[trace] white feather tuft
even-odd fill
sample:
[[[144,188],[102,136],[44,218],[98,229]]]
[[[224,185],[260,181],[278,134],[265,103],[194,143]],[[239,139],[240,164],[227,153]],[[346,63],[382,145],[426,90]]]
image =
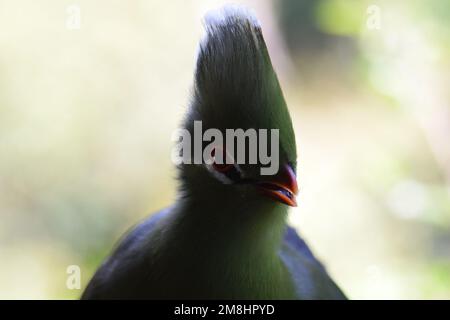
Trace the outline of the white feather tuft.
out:
[[[207,28],[209,26],[221,25],[225,24],[229,19],[233,19],[245,21],[249,21],[252,26],[256,28],[260,28],[260,24],[253,10],[249,8],[242,5],[227,5],[218,9],[214,9],[207,12],[204,18],[204,22]]]
[[[211,35],[211,31],[216,27],[226,25],[232,22],[249,22],[253,36],[255,39],[255,43],[257,43],[255,36],[255,31],[261,29],[260,23],[255,14],[253,10],[245,6],[236,4],[229,4],[224,6],[217,9],[213,9],[208,11],[205,15],[203,19],[204,28],[198,47],[197,47],[195,56],[197,61],[202,48],[205,47],[208,40]]]

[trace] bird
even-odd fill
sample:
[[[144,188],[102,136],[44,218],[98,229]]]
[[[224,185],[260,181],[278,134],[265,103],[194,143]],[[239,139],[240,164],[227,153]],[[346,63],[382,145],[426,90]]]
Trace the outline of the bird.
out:
[[[226,6],[206,13],[204,20],[205,33],[199,45],[196,60],[191,98],[180,126],[194,135],[194,122],[201,121],[204,129],[215,128],[223,133],[227,129],[279,129],[279,168],[275,175],[261,175],[262,163],[224,164],[219,162],[183,163],[177,165],[178,188],[175,203],[146,218],[131,229],[119,242],[95,273],[82,294],[81,299],[277,299],[298,300],[321,299],[346,299],[345,295],[294,228],[286,224],[289,207],[296,206],[298,187],[296,175],[297,159],[295,135],[290,115],[262,33],[261,25],[252,11],[246,7]],[[217,153],[226,151],[218,146]]]

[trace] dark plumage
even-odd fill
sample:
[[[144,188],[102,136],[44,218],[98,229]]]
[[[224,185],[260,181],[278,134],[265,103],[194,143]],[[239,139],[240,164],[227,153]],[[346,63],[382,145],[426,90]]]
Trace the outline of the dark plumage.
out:
[[[260,176],[260,164],[235,166],[233,176],[205,164],[181,164],[178,171],[180,183],[178,198],[174,205],[153,215],[135,227],[121,242],[92,278],[82,297],[86,299],[131,298],[163,299],[167,298],[210,299],[338,299],[346,298],[292,227],[286,226],[287,204],[295,206],[295,201],[285,198],[296,193],[295,170],[297,157],[292,123],[258,23],[254,17],[244,10],[229,7],[206,17],[206,35],[200,46],[196,68],[193,98],[182,126],[193,133],[193,121],[202,120],[203,129],[216,128],[222,131],[227,128],[260,129],[276,128],[280,130],[280,172],[273,177]]]

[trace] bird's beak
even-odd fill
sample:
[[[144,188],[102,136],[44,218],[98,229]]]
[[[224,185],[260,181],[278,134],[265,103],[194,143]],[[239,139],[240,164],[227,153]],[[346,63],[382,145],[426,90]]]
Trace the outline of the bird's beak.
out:
[[[256,185],[259,191],[263,194],[275,200],[290,206],[297,207],[296,196],[298,192],[298,187],[295,174],[293,170],[290,165],[286,165],[281,167],[279,171],[276,175],[272,176],[270,180],[259,182]]]

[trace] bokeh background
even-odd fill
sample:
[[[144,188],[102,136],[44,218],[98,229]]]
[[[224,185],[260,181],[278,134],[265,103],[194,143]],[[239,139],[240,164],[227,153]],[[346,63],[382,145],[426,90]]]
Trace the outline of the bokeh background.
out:
[[[96,268],[123,232],[145,216],[170,204],[175,198],[175,171],[170,159],[172,143],[170,138],[187,106],[197,44],[202,32],[201,18],[208,9],[220,7],[226,1],[151,1],[100,1],[1,0],[0,5],[0,298],[50,298],[67,299],[80,297],[81,291],[66,288],[67,266],[77,265],[81,267],[83,289]],[[294,120],[299,152],[300,206],[290,212],[290,222],[298,228],[344,291],[353,299],[450,299],[450,26],[450,0],[316,0],[236,1],[252,7],[261,21],[268,46]]]

